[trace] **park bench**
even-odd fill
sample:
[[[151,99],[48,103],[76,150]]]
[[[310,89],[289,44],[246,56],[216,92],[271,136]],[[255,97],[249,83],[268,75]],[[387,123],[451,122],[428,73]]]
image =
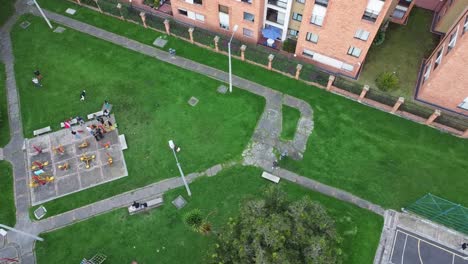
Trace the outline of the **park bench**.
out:
[[[36,136],[52,131],[50,126],[46,127],[36,130],[33,131],[34,136]]]
[[[128,147],[126,141],[125,136],[126,135],[123,134],[119,135],[119,139],[121,147],[122,150],[126,150]]]
[[[70,125],[76,125],[78,122],[79,121],[75,118],[69,121]],[[61,122],[61,128],[64,128],[65,127],[65,123],[63,122]]]
[[[103,116],[104,112],[103,114],[103,110],[93,113],[87,115],[88,120],[91,120],[95,118],[96,117],[98,117]]]
[[[263,172],[262,174],[262,178],[264,178],[276,183],[279,183],[280,179],[280,178],[267,172]]]
[[[157,198],[149,200],[144,202],[140,202],[141,205],[142,204],[146,203],[147,205],[146,207],[142,206],[142,205],[138,208],[133,207],[133,205],[129,206],[128,209],[129,214],[131,215],[146,211],[160,206],[163,205],[163,197],[157,197]]]

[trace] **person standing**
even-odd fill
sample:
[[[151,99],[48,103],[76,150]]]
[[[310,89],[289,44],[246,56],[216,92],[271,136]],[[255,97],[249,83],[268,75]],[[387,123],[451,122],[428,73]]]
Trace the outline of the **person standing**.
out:
[[[86,91],[84,90],[83,89],[80,95],[80,101],[84,101],[86,96]]]
[[[467,246],[468,248],[468,243],[464,242],[466,243],[464,243],[461,245],[462,249],[462,250],[466,250]]]
[[[40,81],[43,77],[38,69],[37,68],[34,72],[35,77]]]

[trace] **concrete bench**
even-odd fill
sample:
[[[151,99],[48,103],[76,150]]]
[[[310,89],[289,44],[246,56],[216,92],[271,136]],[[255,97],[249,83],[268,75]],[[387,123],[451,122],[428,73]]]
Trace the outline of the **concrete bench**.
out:
[[[128,147],[126,141],[125,136],[126,135],[123,134],[119,135],[119,139],[121,147],[122,150],[126,150]]]
[[[69,121],[70,125],[76,125],[78,122],[76,118],[73,119]],[[61,122],[61,128],[64,128],[65,127],[65,123],[63,122]]]
[[[94,113],[92,113],[87,115],[88,120],[91,120],[95,118],[96,117],[98,117],[103,116],[103,112],[102,110]]]
[[[128,209],[129,214],[131,215],[149,210],[153,208],[159,207],[159,206],[163,205],[164,199],[163,201],[163,197],[159,197],[154,199],[144,202],[139,203],[141,204],[146,203],[147,204],[147,208],[142,205],[138,208],[132,207],[134,206],[129,206]]]
[[[34,136],[36,136],[52,131],[50,126],[46,127],[36,130],[33,131]]]
[[[280,178],[267,172],[263,172],[262,174],[262,178],[264,178],[276,183],[279,183],[280,179]]]

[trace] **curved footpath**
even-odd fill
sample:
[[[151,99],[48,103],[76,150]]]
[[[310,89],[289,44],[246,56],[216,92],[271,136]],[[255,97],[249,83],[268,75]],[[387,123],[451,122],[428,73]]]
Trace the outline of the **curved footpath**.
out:
[[[274,149],[282,152],[286,150],[293,159],[301,159],[306,149],[308,138],[313,129],[313,112],[311,106],[304,101],[233,75],[233,85],[240,88],[265,98],[266,102],[265,110],[257,125],[248,148],[244,152],[244,165],[255,165],[280,177],[308,188],[372,211],[380,215],[384,216],[384,209],[378,206],[342,190],[331,187],[281,168],[272,170],[271,163],[275,160]],[[27,6],[23,1],[16,2],[16,12],[0,30],[1,59],[5,65],[11,140],[3,150],[4,158],[13,164],[14,191],[16,210],[16,228],[35,235],[48,231],[61,228],[79,221],[119,208],[127,206],[130,201],[144,199],[184,185],[179,177],[174,177],[127,192],[36,222],[32,222],[29,217],[30,198],[29,194],[25,160],[25,154],[23,148],[24,139],[20,111],[20,103],[15,79],[14,66],[14,58],[10,33],[13,26],[21,14],[28,12],[40,17],[39,11],[33,7]],[[44,11],[49,19],[57,23],[134,51],[180,67],[228,83],[228,73],[215,69],[181,57],[173,56],[161,50],[52,12]],[[27,264],[36,263],[34,252],[34,241],[27,237],[9,232],[6,246],[0,249],[0,257],[20,256],[21,262]],[[282,127],[282,118],[281,109],[283,104],[298,109],[301,114],[294,140],[284,141],[279,139]],[[187,175],[188,180],[192,181],[201,175],[214,176],[224,168],[237,164],[235,163],[216,165],[202,172]]]

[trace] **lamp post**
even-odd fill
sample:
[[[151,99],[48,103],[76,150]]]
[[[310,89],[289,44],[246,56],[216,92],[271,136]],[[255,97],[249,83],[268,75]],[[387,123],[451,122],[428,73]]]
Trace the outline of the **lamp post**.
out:
[[[129,0],[130,4],[130,7],[133,8],[132,4],[132,0]]]
[[[238,25],[234,25],[232,34],[230,39],[228,43],[228,50],[229,56],[228,54],[229,62],[229,91],[231,94],[232,90],[232,73],[231,56],[231,44],[234,34],[237,30],[238,29]]]
[[[36,0],[32,0],[34,1],[34,3],[38,9],[48,25],[52,30],[53,28],[53,27],[48,19],[45,15],[43,11],[39,5]]]
[[[185,178],[185,176],[183,172],[177,157],[176,152],[176,147],[172,139],[167,142],[169,143],[169,147],[172,149],[177,165],[178,168],[182,179],[186,189],[188,195],[191,196],[191,192],[187,182]]]

